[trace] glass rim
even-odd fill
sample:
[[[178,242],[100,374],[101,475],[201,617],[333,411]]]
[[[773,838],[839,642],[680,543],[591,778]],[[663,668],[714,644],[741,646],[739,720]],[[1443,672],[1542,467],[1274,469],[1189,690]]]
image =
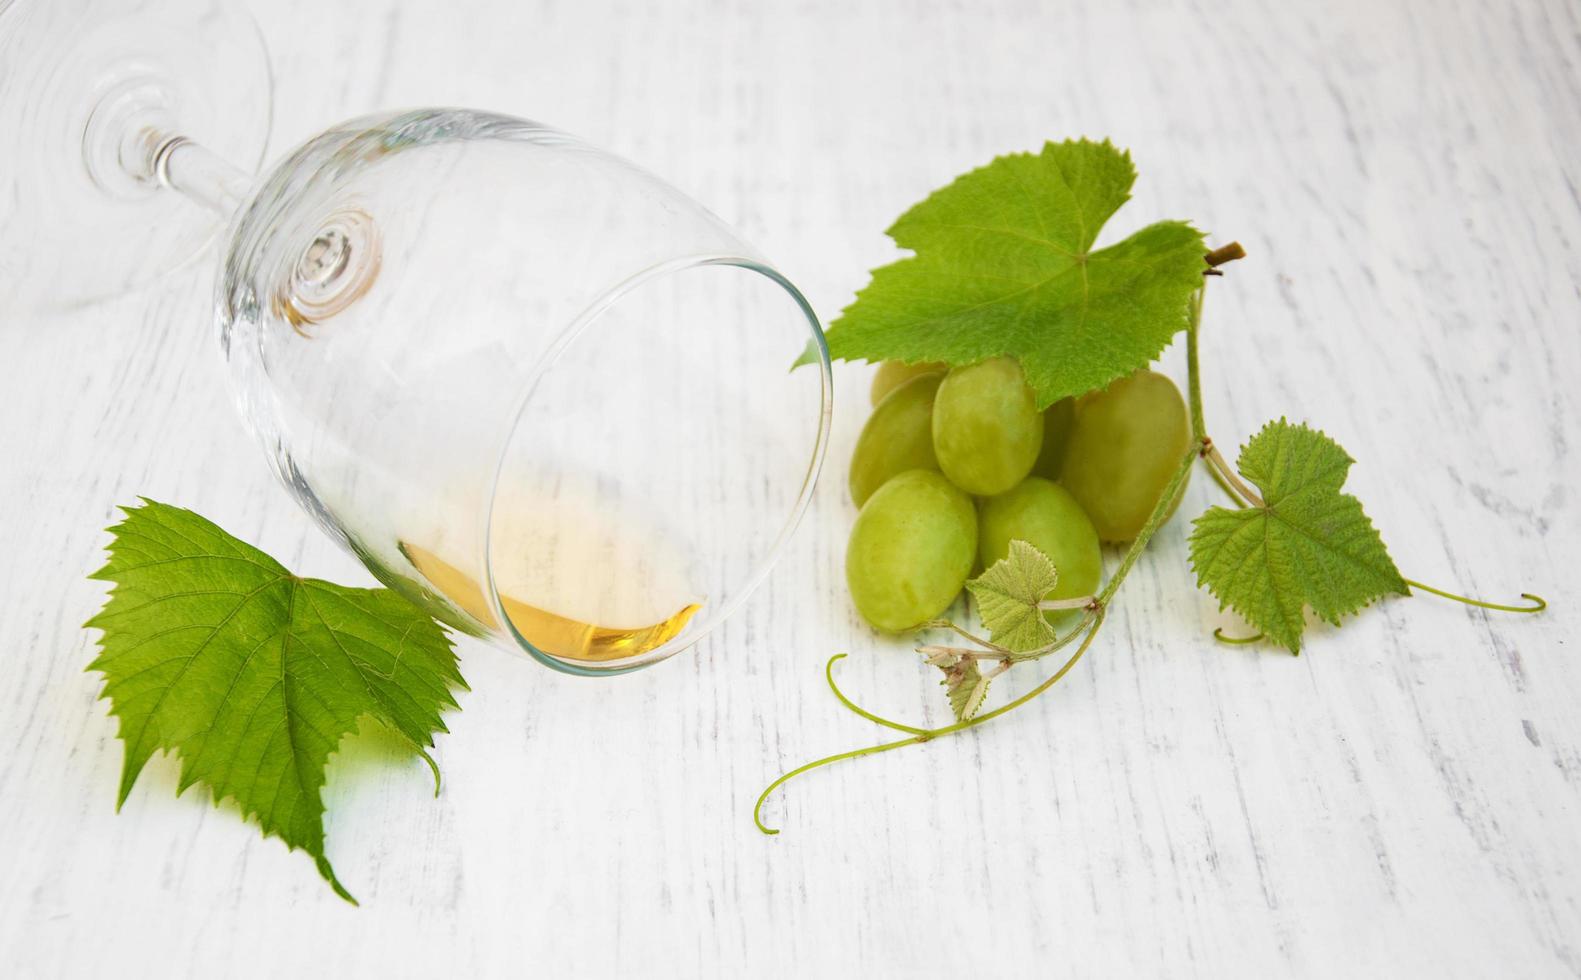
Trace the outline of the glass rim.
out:
[[[488,489],[481,554],[485,597],[494,620],[519,649],[538,662],[558,672],[584,677],[617,675],[647,667],[667,659],[701,641],[738,610],[768,576],[810,505],[831,433],[833,388],[831,359],[824,330],[811,305],[793,283],[764,260],[749,255],[720,253],[688,256],[661,262],[634,274],[604,292],[561,329],[527,376],[523,393],[511,410],[509,422]],[[764,558],[740,581],[734,593],[696,631],[686,632],[640,654],[607,661],[580,661],[559,656],[539,648],[521,634],[506,611],[496,579],[493,558],[493,537],[499,491],[509,455],[541,382],[568,349],[611,308],[642,286],[684,272],[706,267],[732,267],[759,274],[779,286],[792,299],[806,320],[820,375],[820,407],[817,433],[796,500],[781,524]]]

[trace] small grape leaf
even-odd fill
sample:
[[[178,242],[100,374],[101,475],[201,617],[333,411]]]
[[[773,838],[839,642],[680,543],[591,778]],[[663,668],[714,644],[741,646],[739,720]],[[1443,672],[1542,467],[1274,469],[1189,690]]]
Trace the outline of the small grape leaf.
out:
[[[944,679],[940,682],[946,689],[951,708],[957,721],[966,721],[975,715],[984,701],[989,685],[989,678],[982,675],[976,659],[964,659],[944,669]]]
[[[1055,638],[1055,631],[1039,607],[1039,603],[1058,583],[1057,569],[1046,555],[1027,541],[1011,540],[1007,555],[966,585],[977,602],[979,617],[995,643],[1016,652],[1025,652],[1047,645]]]
[[[1269,423],[1241,449],[1236,469],[1262,492],[1265,506],[1235,510],[1214,506],[1196,519],[1190,541],[1190,560],[1199,582],[1220,600],[1220,608],[1231,607],[1257,629],[1298,654],[1305,624],[1303,609],[1309,606],[1319,618],[1338,626],[1340,618],[1387,594],[1409,595],[1409,589],[1358,500],[1340,491],[1353,461],[1341,447],[1322,432],[1282,420]]]
[[[202,780],[216,802],[231,797],[265,832],[312,856],[320,873],[343,899],[356,902],[338,880],[325,854],[321,792],[328,758],[366,715],[399,732],[428,763],[434,733],[447,731],[440,712],[457,706],[451,688],[465,688],[447,634],[413,604],[388,589],[349,588],[295,576],[273,559],[190,511],[146,499],[111,530],[110,560],[90,577],[115,583],[104,609],[84,625],[102,630],[100,655],[87,668],[101,673],[125,750],[118,809],[154,751],[173,751],[180,759],[179,793]]]
[[[1041,409],[1061,398],[1097,389],[1150,363],[1187,323],[1189,299],[1202,282],[1205,246],[1202,233],[1178,220],[1155,223],[1115,244],[1093,252],[1101,227],[1128,199],[1137,174],[1129,155],[1106,141],[1047,142],[1040,153],[1008,154],[960,177],[905,212],[887,232],[893,241],[915,254],[874,270],[870,283],[828,328],[827,339],[831,358],[967,364],[1003,354],[1018,357]]]

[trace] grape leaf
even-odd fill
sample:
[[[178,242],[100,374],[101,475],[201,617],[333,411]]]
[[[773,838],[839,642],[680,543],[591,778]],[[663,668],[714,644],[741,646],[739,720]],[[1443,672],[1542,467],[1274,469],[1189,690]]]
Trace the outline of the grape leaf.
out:
[[[1304,608],[1309,606],[1320,619],[1338,625],[1340,618],[1387,594],[1409,595],[1409,589],[1357,499],[1340,491],[1353,461],[1340,446],[1322,432],[1282,420],[1269,423],[1241,449],[1236,469],[1262,492],[1265,506],[1234,510],[1215,506],[1196,519],[1190,541],[1190,560],[1201,585],[1227,606],[1293,653],[1299,653],[1304,625]]]
[[[1058,583],[1057,569],[1046,555],[1028,542],[1017,539],[1010,542],[1008,554],[966,585],[977,602],[979,617],[995,643],[1016,652],[1029,651],[1048,644],[1055,638],[1055,631],[1039,607],[1039,603]]]
[[[951,708],[957,721],[966,721],[975,715],[984,701],[989,685],[989,679],[982,675],[976,660],[964,659],[948,667],[942,667],[944,678],[940,683],[945,686]]]
[[[413,604],[388,589],[349,588],[295,576],[270,557],[190,511],[146,499],[113,528],[109,563],[90,577],[115,583],[103,610],[85,625],[101,630],[101,653],[87,668],[101,673],[125,750],[118,809],[154,751],[173,751],[180,759],[179,793],[202,780],[216,802],[229,797],[268,834],[307,852],[338,895],[355,903],[326,860],[321,793],[328,758],[365,715],[399,732],[426,761],[434,733],[447,731],[440,712],[457,706],[451,688],[464,686],[447,634]]]
[[[874,270],[870,283],[828,328],[827,339],[831,358],[969,364],[1000,354],[1018,357],[1042,409],[1062,397],[1097,389],[1148,364],[1186,325],[1190,295],[1201,285],[1205,251],[1202,233],[1178,220],[1155,223],[1115,244],[1093,252],[1101,227],[1127,200],[1136,175],[1130,156],[1109,144],[1084,140],[1045,144],[1040,153],[1008,154],[960,177],[904,213],[887,232],[893,241],[916,254]]]

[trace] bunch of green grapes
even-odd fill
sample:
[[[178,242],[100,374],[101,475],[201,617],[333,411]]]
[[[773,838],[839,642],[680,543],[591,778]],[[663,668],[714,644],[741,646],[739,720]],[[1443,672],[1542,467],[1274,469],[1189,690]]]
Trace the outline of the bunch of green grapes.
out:
[[[1192,439],[1186,404],[1172,380],[1144,370],[1076,399],[1064,398],[1041,412],[1016,360],[1000,357],[967,366],[881,364],[872,384],[873,412],[856,443],[849,474],[849,491],[859,510],[845,558],[848,588],[858,612],[877,629],[899,633],[938,617],[954,603],[972,573],[1007,556],[1011,540],[1025,540],[1047,555],[1058,569],[1058,584],[1047,599],[1074,599],[1094,594],[1101,576],[1100,542],[1126,542],[1141,532]]]

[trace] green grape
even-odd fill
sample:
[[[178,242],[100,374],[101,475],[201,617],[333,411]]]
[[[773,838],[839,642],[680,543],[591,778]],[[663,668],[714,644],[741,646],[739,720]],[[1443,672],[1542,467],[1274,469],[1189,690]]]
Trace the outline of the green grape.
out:
[[[953,603],[963,587],[977,552],[977,516],[971,499],[937,472],[915,469],[889,479],[864,505],[853,526],[846,557],[846,575],[849,592],[859,613],[873,626],[889,632],[901,632],[940,615]]]
[[[979,558],[984,569],[1007,556],[1011,540],[1023,540],[1041,550],[1053,563],[1058,573],[1058,584],[1045,598],[1062,599],[1090,596],[1097,591],[1103,567],[1098,533],[1084,510],[1067,490],[1044,478],[1032,476],[1005,493],[982,501],[979,517]],[[1048,613],[1049,621],[1061,624],[1077,618],[1075,611]]]
[[[988,496],[1008,491],[1028,475],[1039,455],[1043,438],[1043,419],[1017,361],[1002,356],[948,372],[937,393],[932,421],[933,446],[941,469],[954,484],[973,495]]]
[[[853,500],[859,508],[889,479],[899,473],[913,469],[938,470],[932,441],[931,420],[935,396],[944,375],[930,374],[910,379],[892,391],[867,420],[855,446],[850,467],[848,485]]]
[[[941,362],[925,362],[917,364],[908,364],[898,361],[885,361],[880,364],[874,375],[870,392],[871,404],[876,408],[890,392],[914,378],[929,374],[944,374],[948,369],[948,365]]]
[[[1070,426],[1074,416],[1075,398],[1067,397],[1054,402],[1044,413],[1044,436],[1041,450],[1032,470],[1033,474],[1052,480],[1059,480],[1065,456]]]
[[[1191,441],[1187,408],[1177,387],[1169,378],[1149,370],[1113,382],[1108,388],[1082,396],[1077,403],[1069,435],[1061,481],[1088,514],[1104,541],[1129,541],[1139,533],[1174,474]]]

